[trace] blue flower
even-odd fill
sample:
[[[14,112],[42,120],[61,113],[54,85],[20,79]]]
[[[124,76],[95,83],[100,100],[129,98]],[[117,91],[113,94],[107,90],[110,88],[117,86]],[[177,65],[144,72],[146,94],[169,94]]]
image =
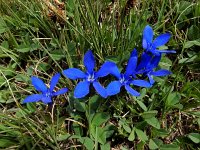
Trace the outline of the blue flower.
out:
[[[153,57],[149,55],[145,52],[144,52],[141,57],[141,59],[139,64],[136,69],[138,73],[142,74],[148,77],[149,79],[149,81],[151,85],[154,84],[155,80],[154,82],[153,76],[165,76],[171,74],[171,72],[165,69],[161,69],[156,71],[154,71],[158,66],[159,63],[161,59],[161,55],[155,56],[153,56]]]
[[[107,93],[105,88],[98,82],[98,78],[101,77],[103,77],[109,74],[109,69],[113,64],[110,62],[105,62],[102,66],[99,71],[95,72],[94,70],[95,66],[95,59],[93,54],[91,50],[88,50],[85,55],[84,58],[83,62],[86,69],[86,72],[84,72],[78,69],[74,68],[70,68],[63,71],[63,73],[67,78],[75,80],[78,79],[83,79],[83,81],[80,81],[77,85],[74,91],[74,97],[77,98],[82,98],[86,96],[89,92],[89,88],[91,84],[92,84],[95,89],[101,96],[105,98],[107,97]]]
[[[36,102],[40,100],[42,100],[42,102],[46,104],[48,103],[52,103],[52,97],[62,94],[66,93],[68,90],[67,88],[63,88],[60,90],[56,92],[54,92],[54,89],[56,85],[57,84],[60,77],[60,74],[58,73],[54,75],[51,80],[50,84],[50,88],[47,88],[47,87],[42,80],[34,76],[31,77],[31,80],[33,85],[37,91],[41,92],[41,94],[34,94],[27,97],[25,99],[23,102],[23,103]]]
[[[110,70],[111,74],[115,76],[118,80],[114,81],[111,82],[107,87],[107,91],[108,95],[114,95],[120,92],[121,87],[124,86],[128,93],[129,93],[134,96],[140,96],[140,93],[139,93],[130,86],[132,84],[137,86],[146,87],[150,87],[151,85],[150,86],[149,82],[142,80],[133,79],[134,74],[137,64],[137,57],[130,57],[130,58],[127,65],[126,70],[124,74],[120,72],[116,64],[111,67]]]
[[[147,52],[149,52],[153,54],[154,55],[159,55],[163,53],[176,53],[176,51],[172,50],[157,50],[158,47],[162,46],[168,42],[170,38],[171,35],[168,33],[163,34],[159,35],[153,42],[153,33],[154,35],[152,28],[148,25],[144,28],[143,35],[143,39],[142,43],[143,47],[146,51]]]

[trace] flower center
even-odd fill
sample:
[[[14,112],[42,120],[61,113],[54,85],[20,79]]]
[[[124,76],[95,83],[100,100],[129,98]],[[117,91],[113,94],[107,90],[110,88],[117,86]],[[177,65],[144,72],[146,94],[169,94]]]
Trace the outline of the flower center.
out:
[[[150,43],[148,43],[148,46],[147,50],[149,51],[153,50],[153,45]]]
[[[51,97],[53,95],[49,92],[48,92],[46,93],[45,94],[46,97]]]
[[[120,80],[120,83],[124,83],[125,81],[124,75]]]
[[[91,82],[95,81],[94,72],[93,74],[89,74],[87,77],[87,81],[90,82]]]
[[[150,51],[151,52],[156,50],[156,48],[153,43],[147,43],[147,51]]]
[[[127,83],[128,81],[126,77],[125,79],[125,77],[122,73],[120,80],[119,80],[122,85],[123,83],[123,85]]]

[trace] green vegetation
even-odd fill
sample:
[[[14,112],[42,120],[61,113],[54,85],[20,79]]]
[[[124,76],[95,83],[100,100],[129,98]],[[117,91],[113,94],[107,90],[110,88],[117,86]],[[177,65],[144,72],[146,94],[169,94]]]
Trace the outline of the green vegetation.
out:
[[[98,150],[120,149],[124,150],[135,149],[157,149],[161,150],[200,149],[200,70],[199,66],[200,60],[200,3],[196,0],[191,1],[175,0],[141,0],[66,0],[59,4],[50,0],[0,0],[0,149],[18,149],[22,150],[37,149],[79,149]],[[83,99],[74,99],[73,94],[75,82],[67,79],[63,76],[59,83],[58,87],[69,87],[69,92],[63,96],[56,98],[54,104],[50,106],[39,102],[21,105],[26,96],[35,93],[29,77],[33,75],[38,76],[47,84],[55,73],[73,67],[84,69],[82,61],[83,54],[91,48],[97,60],[97,67],[101,66],[105,60],[113,61],[122,68],[127,61],[133,48],[137,48],[141,54],[142,50],[142,31],[147,24],[152,26],[157,36],[161,33],[169,32],[173,35],[168,44],[168,49],[175,49],[177,53],[172,55],[164,55],[159,67],[172,70],[173,74],[166,78],[155,78],[156,84],[151,88],[137,88],[141,92],[141,97],[133,97],[124,91],[117,95],[103,99],[94,92]],[[112,76],[100,82],[106,86]]]

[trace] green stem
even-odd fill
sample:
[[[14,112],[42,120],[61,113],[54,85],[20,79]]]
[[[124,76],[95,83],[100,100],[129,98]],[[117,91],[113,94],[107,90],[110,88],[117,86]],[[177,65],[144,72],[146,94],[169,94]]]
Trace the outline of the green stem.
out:
[[[95,142],[95,150],[98,150],[98,139],[97,141],[98,135],[98,128],[96,127]]]

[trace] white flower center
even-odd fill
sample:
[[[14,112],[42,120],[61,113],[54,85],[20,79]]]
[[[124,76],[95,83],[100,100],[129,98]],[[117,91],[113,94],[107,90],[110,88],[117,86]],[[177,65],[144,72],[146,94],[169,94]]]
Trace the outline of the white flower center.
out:
[[[51,97],[51,93],[50,92],[46,92],[48,93],[45,93],[46,98],[47,97]]]
[[[91,75],[90,73],[87,78],[88,83],[89,82],[93,82],[95,80],[94,75],[94,74]]]
[[[120,80],[120,83],[124,83],[125,81],[124,75]]]

